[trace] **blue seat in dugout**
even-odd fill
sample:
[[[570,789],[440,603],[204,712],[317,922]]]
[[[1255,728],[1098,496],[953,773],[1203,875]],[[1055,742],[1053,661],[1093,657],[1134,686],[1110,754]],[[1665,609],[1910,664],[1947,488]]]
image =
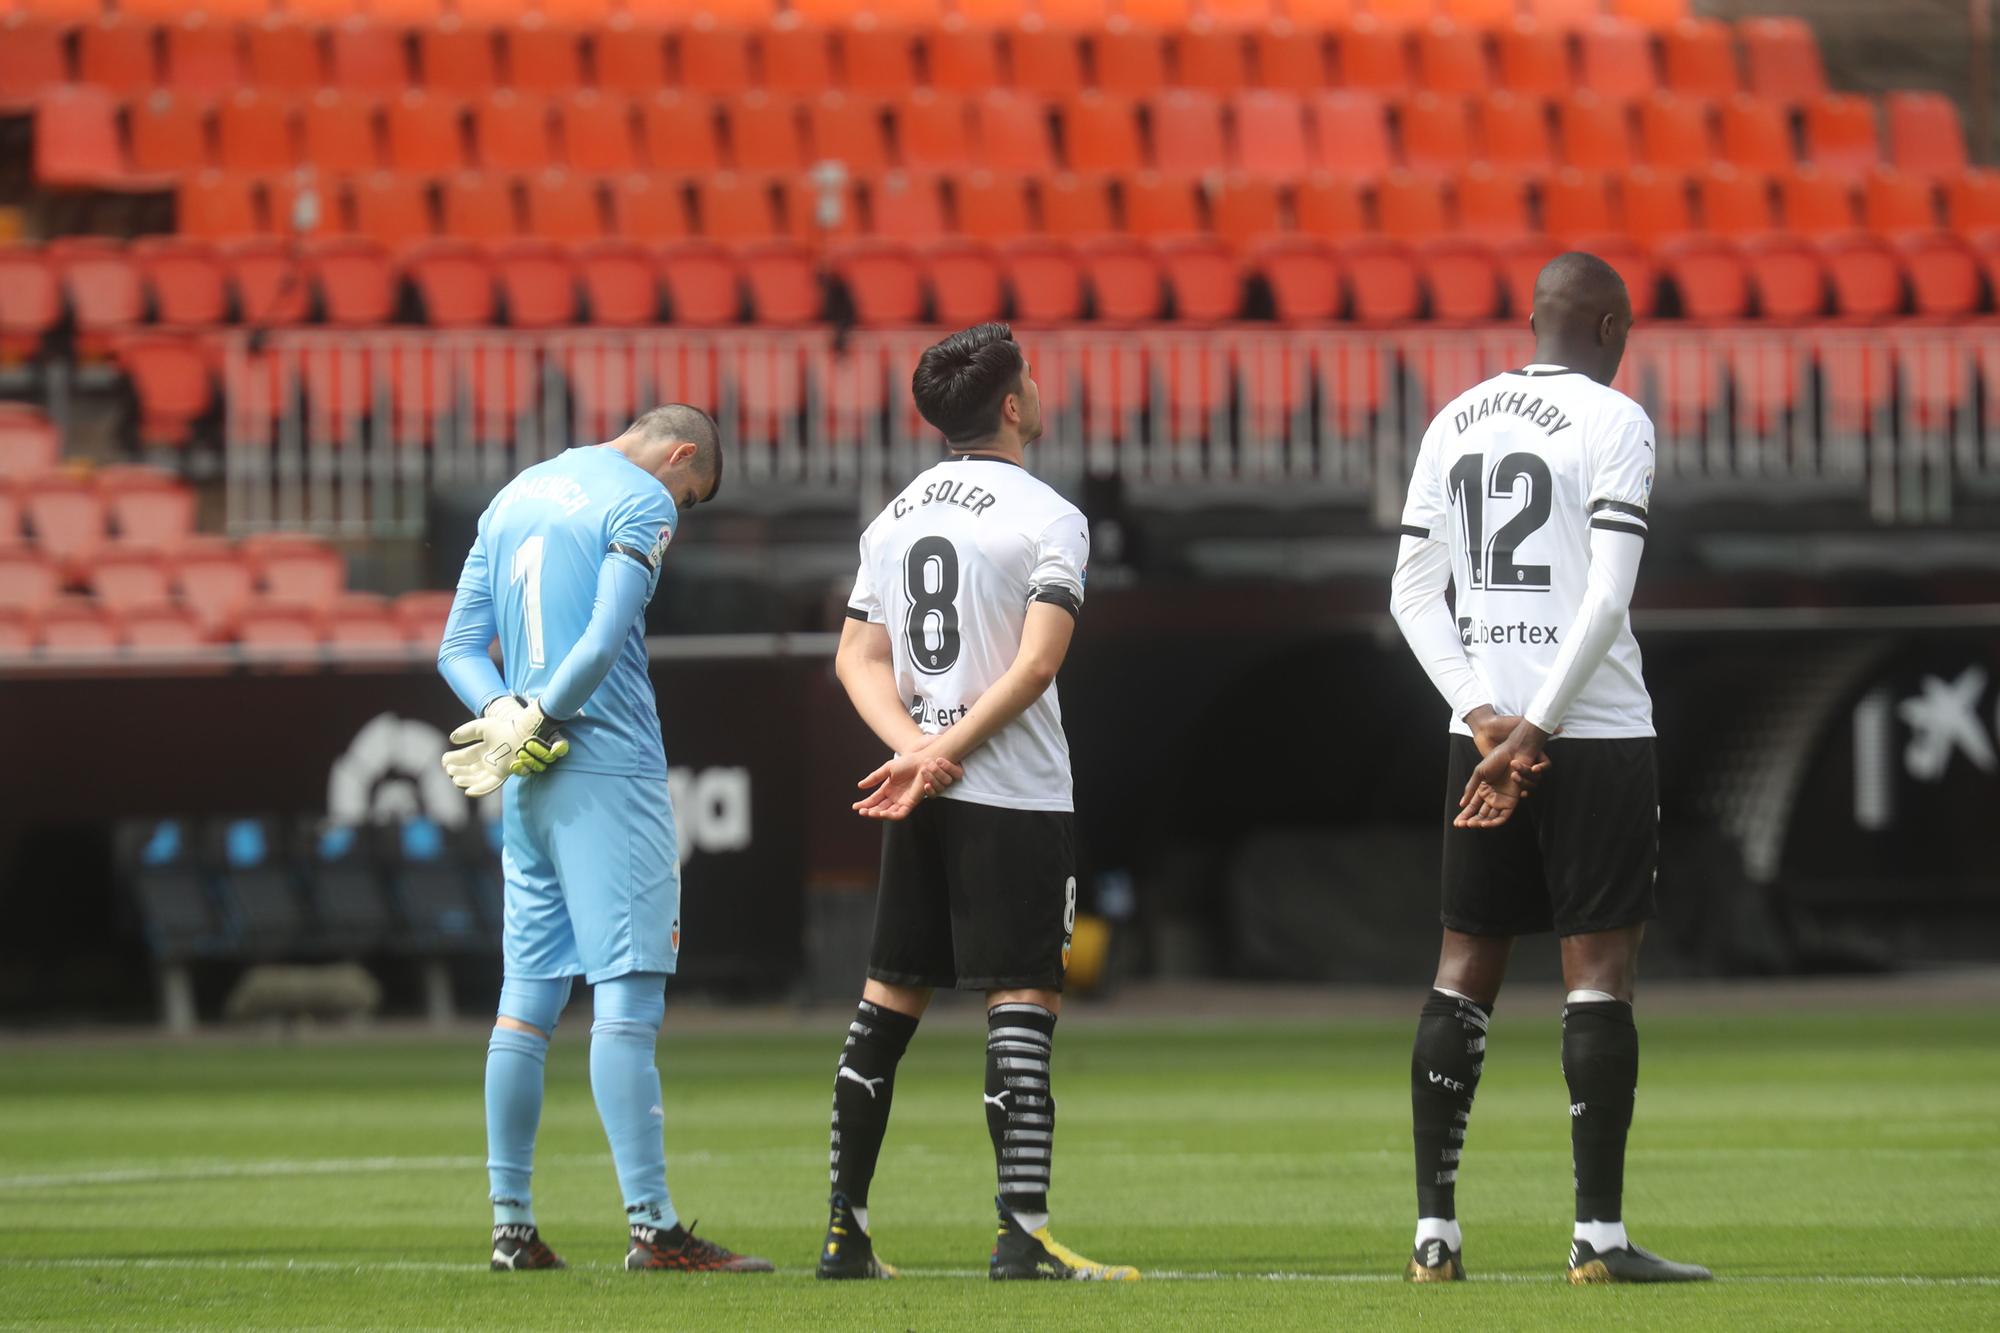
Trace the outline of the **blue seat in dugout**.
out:
[[[351,955],[377,951],[387,946],[396,934],[385,891],[387,872],[377,829],[309,818],[300,821],[296,831],[308,884],[318,945],[331,952]]]
[[[206,857],[216,870],[223,900],[233,916],[244,953],[252,958],[270,958],[288,955],[311,946],[310,928],[284,824],[272,817],[241,816],[217,820],[205,830]]]
[[[138,904],[149,950],[162,963],[218,956],[234,947],[217,909],[208,876],[187,823],[178,819],[129,821],[120,827],[115,842],[117,860]]]
[[[411,953],[472,952],[488,949],[497,927],[477,910],[473,889],[475,865],[472,859],[484,843],[483,833],[476,830],[455,834],[427,817],[411,817],[387,828],[388,858],[393,868],[399,903],[406,929],[399,941],[402,951]]]

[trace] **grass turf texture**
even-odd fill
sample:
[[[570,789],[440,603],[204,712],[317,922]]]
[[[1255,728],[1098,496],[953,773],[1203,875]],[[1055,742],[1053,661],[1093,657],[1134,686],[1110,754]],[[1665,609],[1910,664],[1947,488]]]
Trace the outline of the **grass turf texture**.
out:
[[[824,1221],[826,1118],[841,1021],[816,1034],[673,1033],[661,1041],[671,1183],[680,1211],[724,1243],[774,1259],[775,1278],[623,1274],[623,1213],[588,1091],[583,1024],[566,1023],[552,1054],[536,1186],[538,1220],[572,1271],[518,1276],[487,1273],[479,1040],[23,1044],[0,1049],[0,1326],[635,1327],[877,1329],[1438,1327],[1993,1327],[2000,1319],[1994,1263],[2000,1074],[1986,1017],[1946,1010],[1641,1018],[1643,1081],[1627,1181],[1627,1217],[1640,1244],[1716,1268],[1721,1280],[1703,1287],[1571,1289],[1561,1282],[1571,1206],[1566,1107],[1554,1017],[1528,1014],[1525,994],[1497,1020],[1459,1192],[1472,1283],[1448,1289],[1401,1286],[1412,1212],[1407,1114],[1408,1022],[1098,1027],[1080,1006],[1059,1030],[1055,1234],[1087,1255],[1189,1277],[1118,1285],[987,1283],[993,1172],[980,1105],[981,1037],[963,1024],[921,1032],[903,1066],[871,1215],[882,1254],[918,1274],[892,1284],[817,1284],[809,1275]]]

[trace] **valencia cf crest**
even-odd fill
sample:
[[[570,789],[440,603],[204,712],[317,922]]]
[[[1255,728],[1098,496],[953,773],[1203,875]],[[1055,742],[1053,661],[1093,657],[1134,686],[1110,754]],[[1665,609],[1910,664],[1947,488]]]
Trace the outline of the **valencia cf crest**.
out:
[[[681,939],[681,924],[677,917],[672,923],[670,940],[672,952],[678,955]]]

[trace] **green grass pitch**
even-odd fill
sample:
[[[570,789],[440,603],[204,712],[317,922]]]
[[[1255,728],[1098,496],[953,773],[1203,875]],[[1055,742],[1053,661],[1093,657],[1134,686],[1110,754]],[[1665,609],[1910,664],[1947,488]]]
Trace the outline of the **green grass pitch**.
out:
[[[809,1273],[824,1219],[826,1117],[841,1030],[678,1033],[662,1039],[671,1183],[681,1212],[726,1243],[773,1258],[776,1277],[692,1278],[622,1273],[623,1225],[615,1183],[587,1091],[582,1023],[566,1023],[551,1059],[536,1195],[542,1229],[574,1266],[567,1273],[496,1275],[486,1271],[480,1040],[340,1038],[297,1042],[24,1042],[0,1046],[0,1327],[360,1327],[854,1329],[1186,1328],[1999,1327],[2000,1080],[1989,1015],[1944,1009],[1641,1016],[1643,1078],[1628,1174],[1627,1217],[1641,1244],[1716,1268],[1720,1280],[1704,1287],[1571,1289],[1561,1281],[1570,1206],[1566,1107],[1554,1015],[1523,993],[1499,1011],[1459,1189],[1472,1283],[1415,1290],[1396,1281],[1411,1235],[1406,1022],[1100,1024],[1076,1005],[1057,1040],[1056,1234],[1087,1255],[1142,1265],[1151,1280],[1117,1286],[987,1283],[993,1175],[979,1098],[981,1038],[962,1016],[922,1032],[904,1065],[871,1214],[881,1252],[911,1274],[895,1284],[815,1284]]]

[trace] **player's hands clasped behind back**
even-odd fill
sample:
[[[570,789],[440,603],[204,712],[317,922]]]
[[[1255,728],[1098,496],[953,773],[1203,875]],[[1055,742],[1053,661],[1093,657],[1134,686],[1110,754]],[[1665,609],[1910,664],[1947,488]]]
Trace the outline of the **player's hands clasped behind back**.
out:
[[[926,738],[922,744],[886,762],[857,783],[857,787],[870,793],[851,807],[865,818],[885,820],[904,819],[923,801],[937,795],[963,777],[963,768],[954,761],[928,752],[939,737],[933,735]]]
[[[1465,718],[1483,760],[1475,769],[1460,799],[1460,813],[1453,821],[1456,828],[1494,828],[1504,825],[1551,765],[1541,747],[1548,738],[1517,716],[1499,715],[1490,708],[1480,708]]]
[[[476,798],[498,790],[509,777],[541,773],[569,752],[570,745],[538,705],[505,696],[488,707],[484,716],[462,725],[452,732],[450,740],[465,747],[447,752],[442,759],[444,769],[457,786]]]

